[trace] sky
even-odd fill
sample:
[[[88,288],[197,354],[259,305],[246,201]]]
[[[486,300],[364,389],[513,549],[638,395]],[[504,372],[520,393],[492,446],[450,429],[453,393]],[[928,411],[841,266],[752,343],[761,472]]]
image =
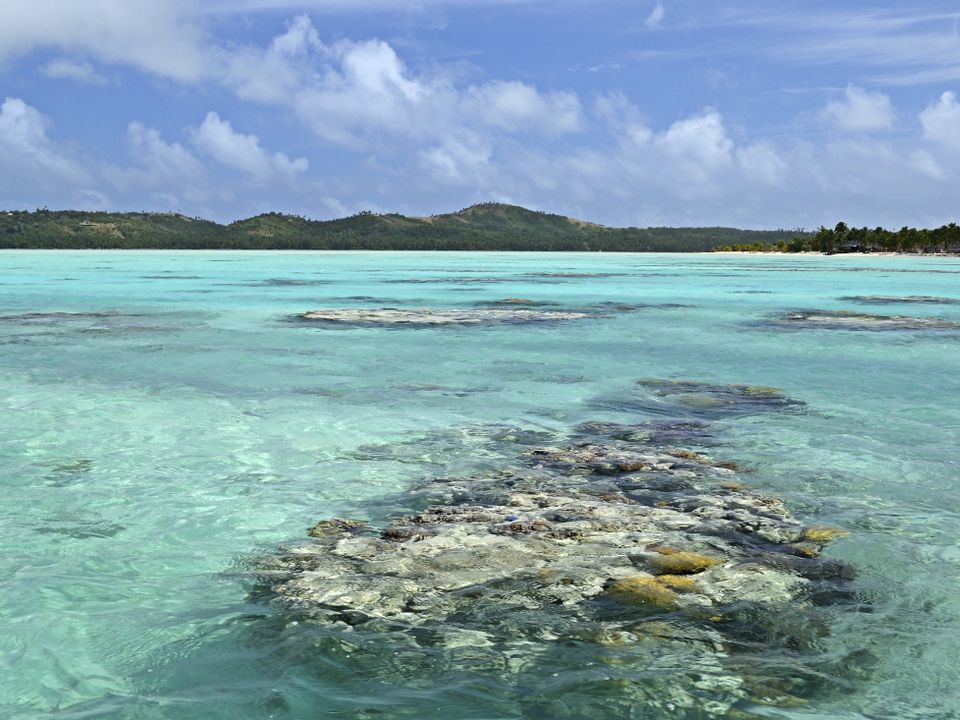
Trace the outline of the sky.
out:
[[[326,220],[364,210],[420,215],[447,212],[483,201],[507,202],[616,226],[689,225],[811,229],[840,221],[873,227],[936,226],[960,217],[960,2],[936,0],[890,3],[855,0],[148,0],[0,0],[0,208],[171,211],[226,222],[272,210]]]

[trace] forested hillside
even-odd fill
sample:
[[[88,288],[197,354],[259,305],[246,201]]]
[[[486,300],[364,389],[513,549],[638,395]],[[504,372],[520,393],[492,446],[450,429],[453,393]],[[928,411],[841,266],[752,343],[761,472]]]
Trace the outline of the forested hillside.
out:
[[[343,219],[320,221],[270,212],[226,225],[172,213],[116,213],[42,210],[0,213],[0,248],[234,249],[299,249],[593,251],[708,251],[723,245],[756,244],[765,246],[807,239],[810,235],[793,231],[749,231],[726,228],[612,228],[505,204],[483,203],[454,213],[424,217],[408,217],[397,214],[360,213]]]

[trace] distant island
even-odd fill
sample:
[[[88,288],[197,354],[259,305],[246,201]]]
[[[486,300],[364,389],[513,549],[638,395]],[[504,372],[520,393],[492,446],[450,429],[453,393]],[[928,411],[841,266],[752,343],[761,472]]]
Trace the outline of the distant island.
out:
[[[833,230],[822,228],[815,232],[796,230],[747,230],[719,227],[616,228],[500,203],[481,203],[453,213],[420,217],[364,212],[336,220],[310,220],[302,216],[268,213],[226,224],[175,213],[151,212],[108,213],[67,210],[0,211],[0,249],[226,249],[273,250],[441,250],[659,252],[744,251],[791,252],[960,252],[960,228],[953,224],[933,230],[902,229],[896,232],[850,228],[840,222]]]

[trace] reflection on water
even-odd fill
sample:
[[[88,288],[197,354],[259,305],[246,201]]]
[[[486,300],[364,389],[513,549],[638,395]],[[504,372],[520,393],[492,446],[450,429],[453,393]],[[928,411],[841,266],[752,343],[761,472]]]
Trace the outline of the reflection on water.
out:
[[[864,333],[807,323],[783,333],[755,325],[803,308],[864,314],[864,298],[955,298],[955,259],[905,258],[373,253],[134,253],[0,252],[0,476],[4,497],[0,535],[0,714],[5,717],[290,718],[683,717],[690,696],[709,717],[711,696],[740,695],[737,717],[951,718],[960,713],[954,682],[960,629],[956,446],[960,417],[957,335],[928,326],[960,322],[956,303],[909,300],[909,317],[925,319],[905,331]],[[308,528],[324,517],[352,517],[379,526],[432,500],[409,492],[431,479],[497,472],[534,447],[593,441],[602,435],[618,443],[681,447],[725,461],[754,492],[780,497],[802,524],[848,529],[824,554],[859,569],[854,595],[813,601],[805,613],[759,613],[748,608],[724,621],[725,657],[703,652],[705,625],[678,616],[637,618],[614,631],[584,623],[558,639],[502,636],[491,646],[468,634],[454,640],[440,632],[351,628],[309,621],[272,603],[249,562],[304,539]],[[421,328],[303,329],[284,320],[315,308],[429,307],[468,310],[509,299],[530,299],[551,309],[640,307],[570,324]],[[730,678],[749,678],[749,692],[721,687]],[[506,619],[522,625],[523,611],[514,607]]]

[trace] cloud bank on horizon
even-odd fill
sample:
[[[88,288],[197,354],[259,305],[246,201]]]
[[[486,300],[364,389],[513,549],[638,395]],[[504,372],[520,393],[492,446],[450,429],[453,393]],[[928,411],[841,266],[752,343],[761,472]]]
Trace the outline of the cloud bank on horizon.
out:
[[[839,221],[875,226],[936,225],[956,220],[960,168],[960,15],[950,1],[922,0],[907,7],[862,1],[788,0],[781,2],[684,0],[151,0],[0,0],[0,208],[60,207],[173,211],[227,221],[274,209],[324,219],[365,209],[428,215],[487,200],[509,202],[615,225],[733,225],[743,227],[814,227]]]

